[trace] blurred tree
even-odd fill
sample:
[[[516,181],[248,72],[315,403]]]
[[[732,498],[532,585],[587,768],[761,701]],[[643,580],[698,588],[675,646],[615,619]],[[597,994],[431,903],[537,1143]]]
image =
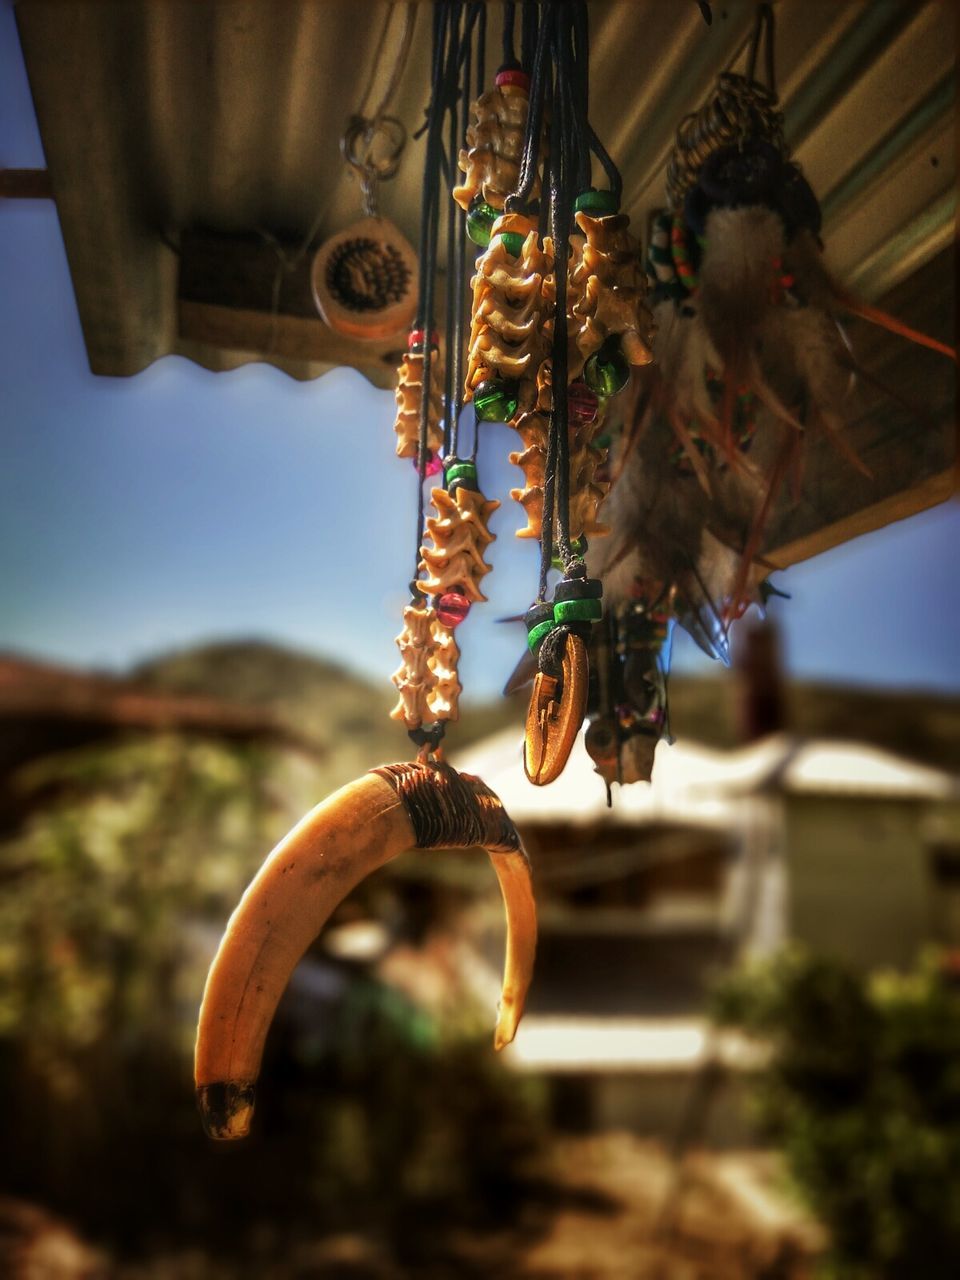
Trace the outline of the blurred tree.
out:
[[[912,973],[863,977],[831,961],[793,951],[723,980],[715,995],[716,1020],[765,1038],[773,1052],[759,1084],[763,1115],[783,1143],[796,1183],[830,1231],[831,1247],[825,1273],[836,1280],[954,1280],[960,1263],[960,996],[936,956],[926,957]]]
[[[538,1098],[492,1061],[488,1034],[476,1039],[470,1014],[442,1031],[409,1002],[355,968],[346,970],[345,994],[320,1038],[283,1009],[269,1044],[256,1133],[237,1148],[217,1148],[203,1136],[194,1107],[191,1071],[197,1007],[212,949],[240,891],[308,791],[316,795],[319,768],[286,749],[164,734],[44,756],[21,769],[8,784],[22,797],[25,822],[0,845],[0,1078],[6,1113],[0,1150],[3,1190],[49,1205],[113,1248],[137,1254],[190,1239],[263,1275],[294,1238],[314,1238],[326,1229],[373,1229],[409,1254],[442,1250],[446,1232],[436,1226],[438,1208],[449,1225],[506,1214],[522,1163],[539,1143]],[[402,878],[388,889],[402,900]]]

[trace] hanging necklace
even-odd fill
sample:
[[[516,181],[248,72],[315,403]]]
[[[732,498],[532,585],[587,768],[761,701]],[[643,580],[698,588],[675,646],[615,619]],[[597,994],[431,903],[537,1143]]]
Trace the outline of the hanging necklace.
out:
[[[537,668],[525,726],[524,765],[529,781],[542,786],[559,777],[584,718],[588,688],[587,644],[592,624],[602,617],[602,584],[586,572],[587,537],[606,533],[598,514],[606,489],[600,474],[606,451],[599,438],[606,400],[627,385],[630,365],[648,363],[651,318],[646,309],[638,247],[619,208],[621,184],[618,171],[589,124],[588,34],[584,3],[524,7],[523,66],[516,63],[512,35],[513,6],[506,7],[503,62],[493,92],[477,99],[469,148],[460,160],[466,178],[453,195],[466,210],[469,235],[484,248],[475,272],[465,395],[473,400],[477,421],[505,420],[519,432],[524,448],[510,457],[524,471],[525,487],[513,491],[528,520],[518,536],[538,538],[541,550],[538,595],[525,616],[529,649]],[[601,191],[591,186],[591,156],[599,161],[609,186]],[[554,566],[563,573],[548,602],[548,573]]]
[[[421,270],[415,324],[405,362],[407,378],[398,392],[398,452],[409,457],[410,418],[419,422],[415,450],[419,484],[416,567],[400,640],[401,668],[394,678],[400,696],[394,715],[404,722],[419,751],[417,761],[381,766],[339,791],[307,815],[269,855],[231,918],[208,975],[198,1026],[195,1075],[200,1111],[208,1134],[219,1139],[242,1138],[249,1130],[264,1043],[276,1007],[295,964],[340,901],[360,880],[406,849],[486,848],[501,886],[507,925],[504,977],[494,1043],[500,1049],[513,1038],[531,979],[537,930],[529,863],[515,828],[497,797],[478,778],[458,773],[444,761],[441,744],[443,725],[458,712],[457,648],[452,633],[474,601],[482,599],[483,547],[491,540],[486,524],[492,508],[476,487],[476,442],[471,461],[457,459],[456,393],[446,403],[442,435],[444,484],[433,490],[434,515],[424,523],[423,484],[434,456],[431,449],[439,352],[433,322],[443,123],[450,115],[456,120],[463,95],[460,79],[482,6],[451,3],[434,6],[432,90],[428,116],[420,254]]]

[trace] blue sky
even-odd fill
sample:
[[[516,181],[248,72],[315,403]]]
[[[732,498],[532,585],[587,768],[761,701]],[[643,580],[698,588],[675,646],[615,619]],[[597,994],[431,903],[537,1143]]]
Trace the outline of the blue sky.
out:
[[[393,643],[413,561],[415,478],[411,464],[393,458],[393,399],[350,370],[337,370],[314,383],[299,383],[265,364],[214,375],[180,358],[166,358],[133,379],[96,379],[88,369],[55,210],[50,202],[0,202],[0,582],[0,648],[86,665],[119,668],[167,649],[211,638],[261,636],[330,655],[384,683],[397,663]],[[793,599],[776,605],[790,669],[797,675],[844,681],[960,690],[960,593],[957,570],[960,506],[952,502],[777,575]],[[481,483],[505,503],[495,518],[488,606],[477,607],[461,631],[463,683],[474,696],[491,696],[501,687],[521,647],[520,632],[493,619],[526,608],[536,581],[536,548],[513,538],[519,511],[504,495],[520,476],[506,461],[513,434],[498,427],[485,439],[481,455]],[[13,168],[44,165],[10,4],[0,6],[0,163]],[[682,636],[675,647],[675,668],[698,671],[714,667]]]

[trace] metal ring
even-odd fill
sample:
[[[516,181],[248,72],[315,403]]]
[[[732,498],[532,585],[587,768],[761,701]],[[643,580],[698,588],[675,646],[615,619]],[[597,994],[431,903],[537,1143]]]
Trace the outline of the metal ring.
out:
[[[362,116],[354,115],[349,120],[340,143],[341,154],[346,162],[363,174],[367,174],[378,181],[388,180],[396,174],[407,139],[407,129],[397,117],[384,115],[372,120]],[[386,153],[378,157],[376,153],[378,138],[386,141]]]

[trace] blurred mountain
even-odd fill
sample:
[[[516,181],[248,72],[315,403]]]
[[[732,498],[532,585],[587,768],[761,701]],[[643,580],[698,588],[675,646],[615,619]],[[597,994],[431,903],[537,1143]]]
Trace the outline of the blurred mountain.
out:
[[[382,761],[407,757],[412,750],[401,725],[388,719],[394,693],[385,679],[376,683],[325,658],[262,641],[214,642],[158,656],[122,677],[72,670],[18,657],[0,657],[0,774],[25,760],[135,731],[188,733],[228,741],[254,741],[310,755],[316,785],[335,787]],[[859,739],[928,764],[960,771],[960,697],[943,694],[788,681],[785,694],[787,729],[804,736]],[[720,748],[737,746],[743,688],[734,671],[703,678],[673,677],[670,682],[670,726],[676,737]],[[525,692],[510,699],[465,706],[463,719],[449,728],[447,741],[451,752],[513,723],[519,734],[526,708]]]
[[[356,773],[382,761],[408,757],[412,749],[402,725],[388,718],[397,697],[387,678],[376,683],[328,659],[261,641],[217,642],[172,653],[140,665],[132,674],[144,685],[171,693],[208,697],[268,713],[279,725],[322,750],[335,754],[339,760],[356,759]],[[455,750],[522,719],[526,709],[519,700],[510,702],[499,700],[493,704],[467,705],[463,719],[448,726],[447,744]]]
[[[402,747],[402,731],[387,718],[392,690],[374,684],[327,659],[261,641],[212,642],[162,655],[135,668],[131,674],[141,685],[169,693],[205,697],[267,713],[274,721],[317,748],[353,755],[355,747],[360,746],[368,763],[371,751],[396,754]]]
[[[283,726],[267,708],[223,700],[202,691],[181,693],[132,678],[78,670],[19,656],[0,655],[0,721],[4,730],[0,737],[0,774],[31,757],[116,736],[130,730],[167,731],[185,730],[234,741],[271,740],[290,746],[310,746],[294,729]]]

